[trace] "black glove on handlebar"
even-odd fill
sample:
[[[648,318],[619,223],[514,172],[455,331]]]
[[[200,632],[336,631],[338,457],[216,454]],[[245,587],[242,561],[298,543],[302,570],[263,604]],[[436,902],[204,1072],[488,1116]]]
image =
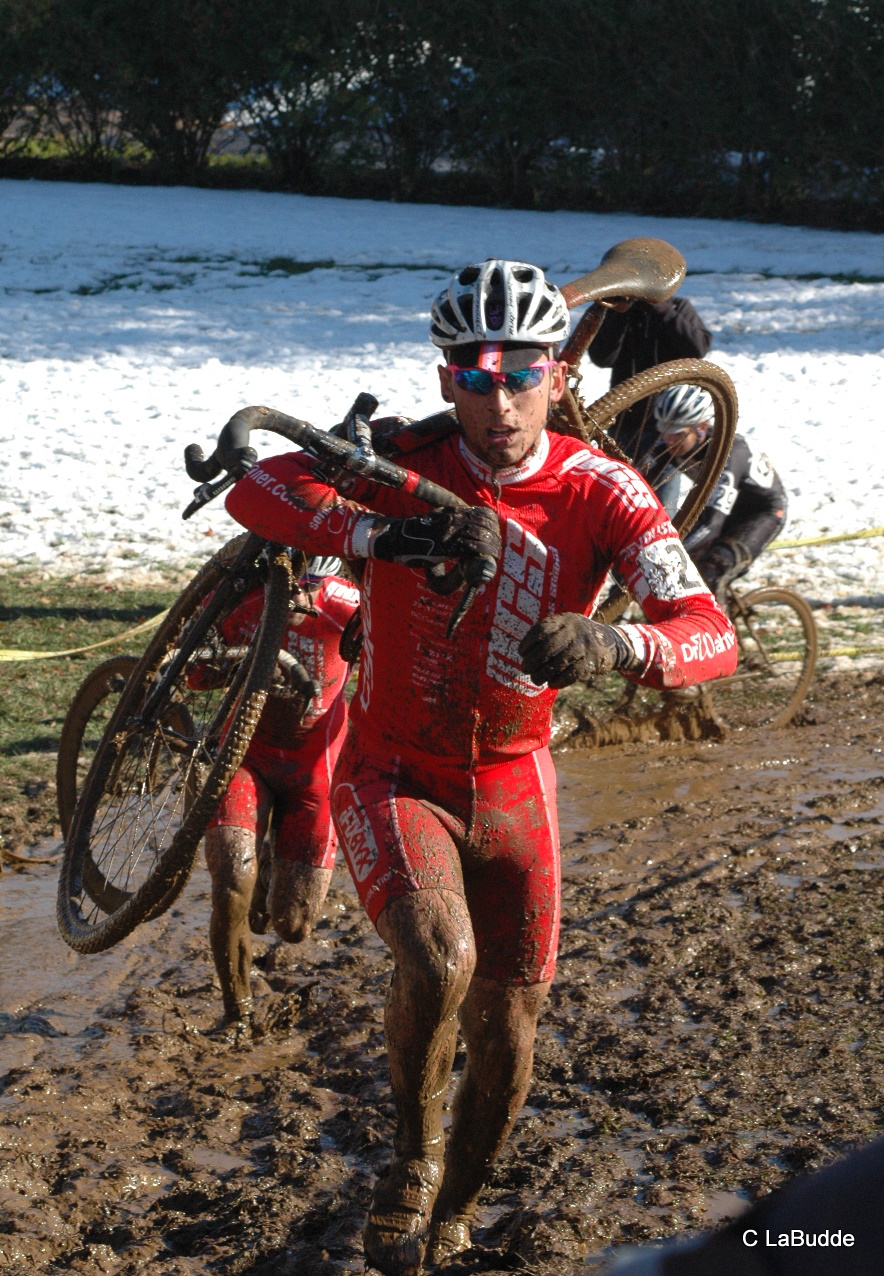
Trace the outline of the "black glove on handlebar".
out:
[[[369,553],[372,558],[418,567],[430,565],[454,559],[462,560],[488,556],[498,560],[501,553],[501,541],[499,519],[496,513],[488,507],[480,506],[453,510],[437,510],[427,516],[392,519],[379,519],[370,540]]]
[[[530,629],[519,645],[523,670],[537,686],[545,684],[557,689],[616,670],[635,671],[642,666],[627,638],[618,627],[597,623],[578,613],[563,613],[545,618]]]

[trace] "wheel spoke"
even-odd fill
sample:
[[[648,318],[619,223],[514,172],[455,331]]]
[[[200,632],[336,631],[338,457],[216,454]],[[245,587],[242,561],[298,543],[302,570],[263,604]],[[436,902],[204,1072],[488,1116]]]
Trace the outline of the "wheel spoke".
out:
[[[241,632],[224,637],[225,622],[260,581],[259,556],[264,543],[254,536],[240,538],[226,561],[212,560],[183,593],[130,678],[112,714],[87,777],[64,853],[58,900],[59,925],[64,939],[80,952],[98,952],[112,945],[140,923],[164,912],[186,882],[201,835],[243,755],[274,670],[287,617],[291,583],[291,559],[278,549],[270,562],[264,613],[247,649]],[[78,751],[89,718],[87,712],[75,747]],[[79,752],[71,752],[74,780]]]

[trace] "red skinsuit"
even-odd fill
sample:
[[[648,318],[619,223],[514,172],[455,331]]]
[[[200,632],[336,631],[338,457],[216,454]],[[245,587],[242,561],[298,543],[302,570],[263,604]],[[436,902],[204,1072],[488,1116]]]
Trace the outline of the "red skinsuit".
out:
[[[271,806],[277,831],[275,854],[313,866],[328,868],[334,865],[337,843],[331,817],[329,798],[331,778],[344,736],[348,709],[342,692],[350,669],[338,652],[340,634],[359,602],[358,590],[339,577],[325,577],[313,602],[317,616],[291,613],[283,647],[299,660],[318,689],[302,722],[295,717],[299,701],[277,696],[269,696],[245,758],[230,785],[210,826],[235,826],[255,830],[262,841]],[[230,644],[249,643],[263,610],[263,590],[256,590],[228,617],[221,630]]]
[[[518,642],[535,621],[558,612],[590,613],[610,566],[616,567],[652,623],[622,627],[643,663],[636,680],[658,688],[680,687],[732,672],[737,661],[733,629],[693,567],[657,498],[635,471],[570,437],[544,432],[534,452],[518,465],[494,474],[469,451],[458,433],[408,453],[410,467],[473,505],[486,505],[499,512],[504,549],[496,578],[479,595],[451,641],[444,630],[456,598],[432,594],[421,570],[370,560],[361,585],[365,640],[347,747],[335,775],[332,805],[342,844],[366,909],[375,920],[387,903],[408,891],[433,886],[464,891],[470,908],[480,956],[477,974],[509,983],[551,979],[559,920],[549,892],[558,897],[558,855],[553,774],[546,751],[556,691],[536,686],[521,672]],[[311,459],[297,452],[258,463],[228,496],[227,509],[243,525],[276,542],[298,545],[309,552],[352,556],[362,512],[313,476]],[[376,511],[396,516],[426,513],[424,504],[398,491],[356,479],[347,496]],[[512,882],[488,872],[494,858],[502,863],[532,825],[533,869]],[[452,885],[446,866],[457,852],[464,886]],[[506,765],[518,768],[507,797]],[[493,797],[483,791],[484,780],[493,778]]]

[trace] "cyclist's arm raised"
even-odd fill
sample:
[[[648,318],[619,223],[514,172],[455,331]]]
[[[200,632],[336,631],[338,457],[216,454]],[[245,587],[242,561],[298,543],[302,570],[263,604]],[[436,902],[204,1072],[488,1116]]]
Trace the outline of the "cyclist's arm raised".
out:
[[[296,543],[318,553],[334,553],[346,558],[376,558],[416,567],[456,559],[471,559],[486,554],[496,559],[501,549],[496,517],[490,509],[468,507],[427,512],[426,503],[403,491],[398,491],[358,477],[347,478],[352,499],[344,500],[332,486],[317,477],[313,461],[302,454],[288,454],[257,463],[236,486],[227,499],[227,511],[243,525],[280,544]]]

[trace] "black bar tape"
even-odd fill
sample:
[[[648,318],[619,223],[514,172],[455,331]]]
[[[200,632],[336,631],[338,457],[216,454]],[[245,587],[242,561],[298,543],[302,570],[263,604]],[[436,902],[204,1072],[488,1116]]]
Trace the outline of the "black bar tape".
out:
[[[222,467],[214,454],[205,460],[202,448],[197,443],[186,446],[184,455],[186,472],[191,479],[198,483],[205,483],[211,481],[221,473]]]

